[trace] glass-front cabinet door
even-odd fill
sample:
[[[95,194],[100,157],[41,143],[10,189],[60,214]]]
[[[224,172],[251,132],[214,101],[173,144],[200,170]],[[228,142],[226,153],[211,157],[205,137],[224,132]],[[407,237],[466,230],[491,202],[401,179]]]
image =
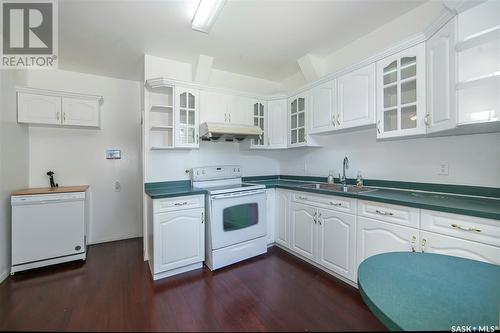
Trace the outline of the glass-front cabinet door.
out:
[[[306,100],[305,96],[297,96],[290,99],[289,105],[290,109],[289,126],[289,145],[293,146],[298,145],[302,145],[306,143],[306,125],[305,121],[306,117]]]
[[[252,117],[253,121],[252,122],[254,126],[260,127],[263,131],[262,136],[258,139],[252,140],[252,148],[266,148],[268,140],[266,130],[267,123],[265,119],[267,114],[266,105],[265,101],[254,101],[252,104]]]
[[[175,109],[176,109],[175,120],[176,126],[175,130],[176,134],[175,138],[176,142],[176,147],[195,148],[199,148],[199,98],[198,100],[199,93],[197,90],[182,88],[184,87],[175,87],[176,94]]]
[[[423,43],[377,62],[377,138],[384,138],[401,136],[425,134],[426,130],[425,121],[425,43]]]

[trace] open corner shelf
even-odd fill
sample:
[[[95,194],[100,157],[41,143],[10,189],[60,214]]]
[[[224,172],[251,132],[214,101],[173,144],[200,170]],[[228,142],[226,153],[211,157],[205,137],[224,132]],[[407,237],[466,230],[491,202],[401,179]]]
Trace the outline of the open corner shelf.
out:
[[[469,36],[462,41],[456,44],[455,49],[458,52],[460,52],[495,40],[500,39],[500,25],[493,27],[480,32]]]

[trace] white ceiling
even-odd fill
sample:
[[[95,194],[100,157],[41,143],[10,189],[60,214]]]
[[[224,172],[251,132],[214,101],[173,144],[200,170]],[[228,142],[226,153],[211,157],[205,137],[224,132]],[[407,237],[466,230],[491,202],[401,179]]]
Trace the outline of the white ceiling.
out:
[[[386,0],[316,1],[306,0],[258,1],[227,1],[209,35],[191,30],[191,21],[199,0],[167,0],[149,1],[145,0],[123,1],[59,0],[59,40],[60,68],[70,70],[135,80],[141,80],[141,58],[144,53],[191,63],[195,62],[200,53],[214,57],[214,68],[277,81],[290,77],[298,71],[297,59],[307,53],[323,57],[423,3],[426,0]]]

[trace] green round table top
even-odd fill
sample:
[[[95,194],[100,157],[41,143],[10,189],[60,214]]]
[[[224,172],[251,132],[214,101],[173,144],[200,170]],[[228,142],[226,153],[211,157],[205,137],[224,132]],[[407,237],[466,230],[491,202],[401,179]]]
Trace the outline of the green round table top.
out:
[[[437,254],[404,252],[394,252],[371,256],[360,264],[358,271],[358,286],[363,300],[384,325],[391,330],[451,330],[455,326],[470,326],[472,331],[479,331],[479,327],[489,327],[489,331],[498,330],[499,320],[500,288],[500,266],[462,258]]]

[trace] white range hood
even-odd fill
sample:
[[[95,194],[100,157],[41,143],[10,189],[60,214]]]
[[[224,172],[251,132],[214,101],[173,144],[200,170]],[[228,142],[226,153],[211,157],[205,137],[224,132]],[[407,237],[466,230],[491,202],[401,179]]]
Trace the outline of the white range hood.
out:
[[[257,126],[247,125],[242,124],[220,123],[215,123],[205,122],[200,125],[200,135],[201,139],[217,141],[219,140],[224,141],[242,141],[246,139],[258,139],[263,135],[263,130]]]

